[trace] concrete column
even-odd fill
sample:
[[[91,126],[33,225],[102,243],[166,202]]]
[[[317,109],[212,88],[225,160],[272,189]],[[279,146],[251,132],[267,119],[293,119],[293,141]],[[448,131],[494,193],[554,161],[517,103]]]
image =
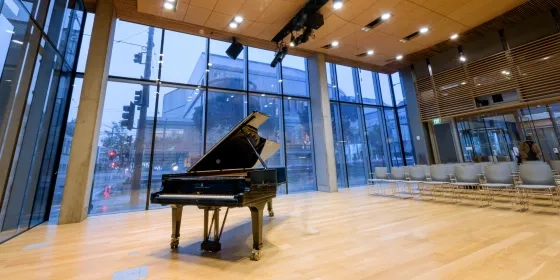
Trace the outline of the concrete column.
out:
[[[423,125],[420,119],[420,115],[412,73],[409,69],[400,70],[400,75],[401,77],[403,90],[406,98],[408,119],[411,135],[412,142],[414,147],[416,164],[426,164],[430,163],[429,144],[427,141],[428,139],[424,130]]]
[[[329,93],[328,91],[325,58],[323,54],[318,54],[307,59],[308,66],[311,106],[314,145],[315,151],[315,165],[318,190],[325,192],[337,192],[336,164],[335,159],[333,133],[331,117]]]
[[[74,135],[72,142],[67,174],[60,211],[59,224],[82,222],[87,216],[94,172],[101,119],[105,98],[105,94],[116,21],[116,15],[113,3],[97,0],[96,7],[96,13],[90,42],[95,46],[90,45],[84,76]]]

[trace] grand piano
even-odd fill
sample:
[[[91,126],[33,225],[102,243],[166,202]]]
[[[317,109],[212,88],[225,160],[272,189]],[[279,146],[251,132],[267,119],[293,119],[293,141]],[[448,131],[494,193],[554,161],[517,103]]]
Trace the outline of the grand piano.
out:
[[[259,136],[258,129],[269,117],[262,113],[254,111],[224,137],[192,166],[186,173],[162,175],[162,187],[160,191],[151,194],[150,199],[151,204],[171,205],[172,219],[171,249],[178,247],[183,206],[192,205],[204,210],[204,239],[201,245],[201,251],[217,252],[221,250],[220,240],[230,207],[249,207],[251,214],[253,242],[253,249],[251,255],[252,261],[261,259],[263,220],[264,207],[268,204],[269,216],[273,216],[272,200],[276,195],[278,185],[286,182],[286,168],[268,168],[264,161],[279,150],[279,144]],[[220,214],[221,208],[226,208],[225,214],[220,227]]]

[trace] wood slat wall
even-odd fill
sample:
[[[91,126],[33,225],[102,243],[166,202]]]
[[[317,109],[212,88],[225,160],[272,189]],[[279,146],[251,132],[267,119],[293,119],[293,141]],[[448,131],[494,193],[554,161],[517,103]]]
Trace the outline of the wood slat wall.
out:
[[[519,95],[518,106],[525,106],[528,102],[533,103],[539,100],[560,100],[560,32],[515,48],[489,56],[479,60],[465,63],[461,66],[420,79],[415,81],[416,91],[420,114],[422,121],[429,121],[438,118],[443,118],[487,111],[493,107],[476,107],[475,98],[481,96],[500,93],[508,91],[517,91]]]

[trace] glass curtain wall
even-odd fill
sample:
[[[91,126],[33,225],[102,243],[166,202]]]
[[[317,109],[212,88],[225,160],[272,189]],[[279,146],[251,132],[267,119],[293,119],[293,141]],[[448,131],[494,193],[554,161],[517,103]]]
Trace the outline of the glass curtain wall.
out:
[[[0,152],[0,243],[46,220],[53,190],[55,171],[58,164],[64,133],[67,108],[70,104],[70,97],[74,80],[73,72],[76,66],[76,55],[84,20],[84,7],[82,1],[31,1],[7,0],[1,2],[0,19]]]
[[[204,153],[208,151],[241,120],[254,110],[262,112],[270,117],[259,129],[259,135],[282,144],[280,150],[266,161],[268,167],[287,167],[288,183],[278,188],[281,194],[316,190],[307,67],[306,58],[287,55],[281,64],[274,68],[269,65],[274,57],[274,52],[250,47],[246,47],[235,60],[224,54],[230,43],[117,20],[110,70],[98,147],[92,195],[89,210],[90,215],[154,208],[147,199],[150,193],[159,190],[162,174],[186,172]],[[60,164],[53,210],[59,205],[64,183],[64,164]],[[77,72],[84,71],[88,45],[82,44]],[[84,43],[91,32],[94,15],[88,15],[84,36]],[[72,133],[67,128],[68,141],[64,141],[64,149],[70,150]],[[72,110],[67,119],[68,128],[76,120]],[[127,108],[134,108],[126,120],[121,117]]]
[[[327,80],[331,105],[331,118],[332,123],[338,186],[340,188],[365,185],[375,167],[392,166],[414,165],[414,154],[406,111],[406,101],[403,95],[399,73],[395,73],[391,75],[373,72],[361,69],[327,63]]]

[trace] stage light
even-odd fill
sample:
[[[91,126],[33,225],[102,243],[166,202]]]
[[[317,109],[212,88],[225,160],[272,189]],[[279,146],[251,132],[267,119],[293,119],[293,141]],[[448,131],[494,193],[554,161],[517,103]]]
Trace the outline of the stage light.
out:
[[[387,19],[391,18],[392,15],[389,13],[384,13],[383,15],[382,13],[381,19],[384,20],[389,20]]]
[[[374,53],[374,51],[372,50],[368,50],[367,53],[367,55],[373,55]]]
[[[449,37],[451,38],[449,39],[454,40],[458,38],[458,34],[454,34]]]
[[[334,47],[336,47],[340,44],[339,43],[338,41],[334,41],[330,44]]]
[[[418,31],[423,34],[428,32],[429,30],[429,28],[427,27],[423,27]]]
[[[234,19],[235,22],[238,23],[242,23],[244,19],[242,19],[244,18],[240,16],[236,16]]]
[[[397,55],[396,58],[398,60],[402,60],[403,56],[404,55]]]
[[[336,10],[340,9],[341,7],[342,9],[343,4],[342,0],[333,0],[333,8]]]

